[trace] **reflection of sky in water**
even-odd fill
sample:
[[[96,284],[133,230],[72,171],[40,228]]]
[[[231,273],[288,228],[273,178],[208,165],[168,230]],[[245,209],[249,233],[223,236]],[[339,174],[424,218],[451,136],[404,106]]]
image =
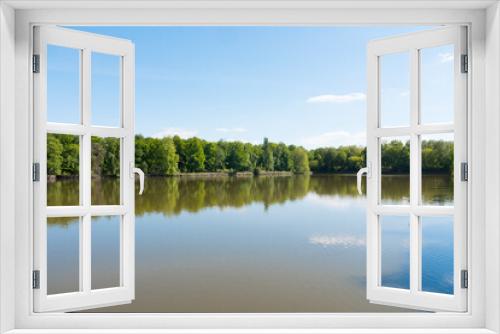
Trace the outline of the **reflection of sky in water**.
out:
[[[421,221],[422,239],[422,289],[425,291],[453,294],[453,238],[453,217],[423,217]]]
[[[359,312],[400,311],[400,309],[371,304],[366,299],[365,198],[356,194],[355,177],[338,178],[312,177],[309,182],[296,187],[286,183],[269,184],[246,193],[223,194],[222,198],[198,198],[196,203],[170,202],[174,193],[180,202],[186,190],[198,189],[198,194],[217,194],[208,183],[201,184],[194,180],[193,184],[175,183],[176,187],[167,187],[161,182],[147,184],[150,194],[136,201],[138,214],[136,221],[136,299],[130,304],[99,310],[107,312]],[[441,290],[447,267],[441,263],[450,263],[446,243],[440,243],[447,237],[444,230],[424,228],[425,263],[441,265],[428,266],[423,286]],[[390,281],[401,285],[407,275],[407,266],[400,253],[392,261],[385,262]],[[388,239],[394,250],[407,247],[408,237],[394,232]],[[102,230],[101,240],[105,241],[115,230],[110,226]],[[249,180],[236,180],[243,188],[237,186],[235,191],[247,191]],[[60,227],[53,225],[48,230],[58,231],[52,241],[62,240]],[[61,280],[66,269],[62,262],[58,268]],[[271,190],[280,201],[272,201]],[[110,246],[103,242],[99,242],[97,247]],[[103,247],[98,253],[107,254]]]
[[[382,216],[379,221],[381,233],[381,285],[387,287],[400,288],[409,289],[409,239],[410,235],[409,216]]]

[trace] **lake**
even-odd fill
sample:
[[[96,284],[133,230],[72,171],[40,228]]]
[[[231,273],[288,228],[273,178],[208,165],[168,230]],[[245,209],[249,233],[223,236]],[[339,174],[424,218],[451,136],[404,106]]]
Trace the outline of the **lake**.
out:
[[[282,176],[198,178],[194,177],[147,177],[144,194],[136,197],[136,298],[131,304],[92,310],[101,312],[388,312],[402,309],[372,304],[366,300],[366,264],[365,231],[366,198],[357,194],[355,175],[313,175],[309,176]],[[48,293],[78,291],[78,220],[73,218],[51,218],[48,222]],[[430,291],[449,293],[453,290],[453,269],[452,222],[435,224],[430,219],[423,232],[423,287]],[[119,217],[100,217],[92,220],[92,288],[102,288],[119,285]],[[387,247],[383,248],[383,281],[389,286],[405,287],[408,274],[408,234],[398,227],[386,230]],[[453,201],[453,182],[449,175],[424,175],[423,180],[423,202],[435,205],[451,205]],[[78,203],[78,183],[74,180],[48,182],[48,204],[68,205]],[[407,176],[383,176],[383,200],[392,203],[405,203],[409,193],[409,180]],[[115,204],[119,200],[117,179],[93,180],[92,204]]]

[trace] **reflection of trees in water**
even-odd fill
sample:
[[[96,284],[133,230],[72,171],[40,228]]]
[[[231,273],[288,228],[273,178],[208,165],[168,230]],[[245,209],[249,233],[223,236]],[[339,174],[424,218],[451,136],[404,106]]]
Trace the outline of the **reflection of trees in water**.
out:
[[[78,178],[69,178],[47,183],[47,205],[51,206],[62,205],[66,206],[73,205],[79,205],[79,183]],[[93,205],[115,205],[120,203],[120,182],[119,178],[97,178],[92,180],[91,187],[91,201]]]
[[[424,204],[431,204],[436,203],[449,205],[453,204],[454,189],[453,176],[433,175],[423,175],[422,186],[422,199]]]
[[[231,207],[240,208],[256,202],[263,203],[267,207],[274,204],[302,198],[308,193],[310,176],[297,176],[295,177],[249,177],[242,178],[232,177],[210,178],[181,178],[177,177],[163,178],[149,178],[146,183],[144,195],[136,197],[136,214],[139,215],[150,212],[160,212],[166,215],[172,215],[179,214],[184,211],[197,212],[202,209],[210,207],[226,208]]]
[[[47,205],[51,206],[54,205],[62,205],[66,206],[75,205],[79,205],[79,191],[78,178],[64,179],[53,182],[47,182]]]
[[[195,212],[209,207],[226,208],[230,207],[239,208],[255,203],[263,203],[266,208],[272,205],[297,200],[303,198],[310,192],[323,196],[332,196],[350,198],[359,196],[356,189],[356,177],[352,175],[299,175],[301,176],[221,177],[206,178],[188,177],[146,177],[145,190],[143,196],[136,196],[136,215],[141,215],[154,212],[166,215],[177,215],[184,211]],[[443,204],[451,201],[453,193],[453,183],[451,177],[444,175],[425,175],[423,181],[423,194],[424,202],[429,203]],[[78,180],[63,180],[49,184],[48,191],[49,202],[53,205],[65,205],[78,203]],[[92,204],[117,204],[119,199],[119,179],[95,179],[92,183]],[[384,198],[396,201],[408,195],[409,187],[408,176],[384,176],[383,183]]]

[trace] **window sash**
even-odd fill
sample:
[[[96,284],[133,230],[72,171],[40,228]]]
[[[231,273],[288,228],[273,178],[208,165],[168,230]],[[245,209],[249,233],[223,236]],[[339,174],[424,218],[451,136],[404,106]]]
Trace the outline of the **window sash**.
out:
[[[461,288],[460,274],[462,270],[467,269],[467,183],[460,180],[460,164],[467,161],[467,76],[461,72],[461,55],[466,53],[466,27],[450,27],[376,40],[369,43],[368,52],[368,69],[367,164],[373,168],[367,180],[367,298],[372,302],[423,310],[458,311],[463,312],[467,310],[467,290]],[[454,124],[419,124],[420,69],[419,50],[449,44],[454,44],[454,97]],[[420,220],[422,216],[453,215],[454,294],[450,295],[421,291],[421,243]],[[421,150],[420,135],[435,133],[454,133],[454,205],[446,207],[424,205],[420,204],[421,188]],[[404,127],[382,128],[380,122],[380,73],[379,62],[381,56],[408,51],[410,60],[410,125]],[[410,222],[409,268],[410,286],[408,290],[381,286],[381,234],[379,218],[383,215],[402,215],[409,216]],[[386,136],[408,136],[410,141],[410,205],[380,205],[381,191],[381,146],[380,139]]]
[[[34,116],[35,142],[34,161],[40,162],[40,182],[34,182],[34,259],[33,268],[40,271],[40,288],[34,290],[34,312],[79,310],[130,302],[134,297],[134,176],[131,170],[134,161],[133,68],[133,45],[128,41],[57,27],[41,26],[35,28],[34,52],[40,55],[40,72],[34,76]],[[81,124],[68,124],[47,122],[47,45],[53,45],[80,50],[80,100]],[[50,217],[80,217],[79,236],[80,241],[79,260],[79,291],[52,295],[47,294],[47,230],[46,219]],[[80,206],[47,206],[47,191],[46,146],[48,133],[76,135],[80,138],[79,180]],[[91,122],[91,54],[97,52],[119,56],[121,60],[121,116],[121,126],[115,127],[94,126]],[[93,290],[91,285],[92,257],[91,245],[92,241],[92,217],[105,215],[120,215],[120,284],[116,287]],[[91,205],[91,140],[92,136],[120,138],[120,205]]]

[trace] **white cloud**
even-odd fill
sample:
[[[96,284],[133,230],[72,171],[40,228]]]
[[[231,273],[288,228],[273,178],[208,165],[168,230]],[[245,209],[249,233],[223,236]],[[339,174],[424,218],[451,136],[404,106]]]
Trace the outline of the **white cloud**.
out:
[[[450,53],[439,53],[438,55],[440,59],[440,62],[443,63],[449,62],[453,61],[454,57],[453,53],[449,52]]]
[[[306,101],[309,103],[347,103],[357,101],[362,101],[366,99],[366,95],[364,93],[354,92],[355,93],[351,93],[340,95],[336,95],[332,94],[322,95],[311,97]]]
[[[184,139],[192,137],[196,135],[198,131],[194,130],[180,128],[176,128],[170,127],[171,128],[166,128],[161,131],[160,132],[153,135],[153,137],[158,138],[173,136],[177,135],[182,138]]]
[[[402,91],[400,94],[401,97],[406,97],[410,95],[410,91],[408,90],[404,90],[406,91]]]
[[[300,144],[309,149],[321,147],[343,146],[348,145],[359,145],[366,146],[366,136],[365,132],[359,132],[353,133],[346,131],[337,131],[327,132],[319,135],[303,138]]]
[[[239,127],[235,127],[237,128],[218,128],[214,129],[218,132],[229,133],[242,133],[247,131],[247,129]]]
[[[352,236],[346,235],[348,236],[336,236],[320,235],[315,236],[311,236],[308,242],[314,245],[319,245],[325,247],[337,246],[345,248],[356,247],[361,247],[365,246],[365,239],[360,237]]]

